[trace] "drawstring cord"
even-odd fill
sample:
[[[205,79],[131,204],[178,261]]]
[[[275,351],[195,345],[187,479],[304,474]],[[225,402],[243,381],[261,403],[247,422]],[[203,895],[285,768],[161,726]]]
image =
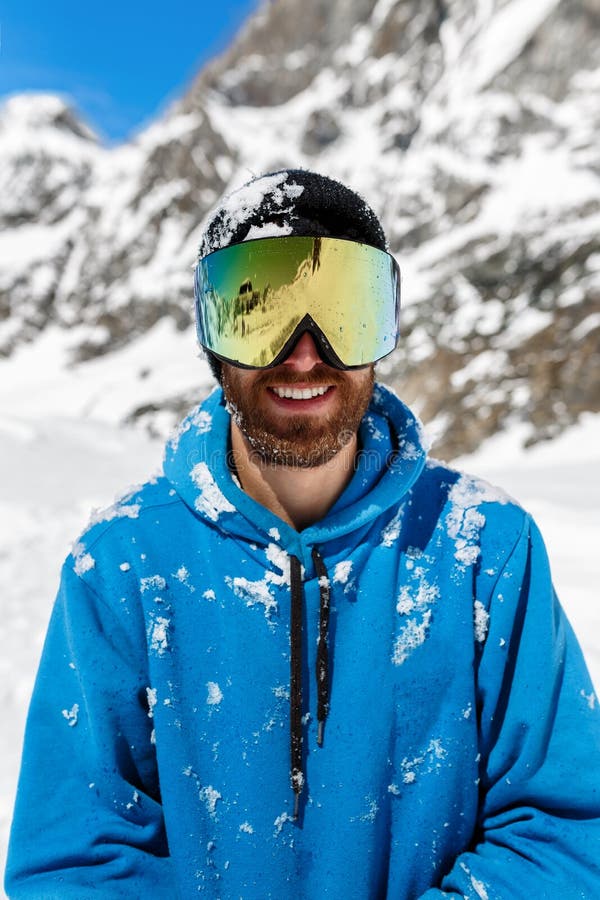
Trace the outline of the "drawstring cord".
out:
[[[302,607],[302,577],[301,564],[298,558],[292,555],[290,561],[291,610],[290,661],[290,717],[291,743],[290,747],[291,759],[291,782],[294,793],[294,819],[298,818],[299,799],[304,783],[302,764]]]
[[[328,637],[330,602],[330,583],[327,571],[322,558],[315,546],[312,551],[312,557],[318,579],[320,600],[319,634],[318,639],[316,669],[318,704],[317,716],[318,725],[317,744],[322,747],[324,726],[329,710],[329,676]]]
[[[300,796],[304,786],[302,716],[302,643],[303,609],[302,568],[298,558],[290,555],[291,618],[290,653],[290,737],[291,783],[294,794],[294,819],[298,818]],[[317,549],[313,548],[312,557],[319,586],[320,606],[316,669],[317,693],[317,715],[318,725],[317,744],[322,747],[324,726],[329,710],[329,673],[328,638],[330,603],[330,583],[326,567]]]

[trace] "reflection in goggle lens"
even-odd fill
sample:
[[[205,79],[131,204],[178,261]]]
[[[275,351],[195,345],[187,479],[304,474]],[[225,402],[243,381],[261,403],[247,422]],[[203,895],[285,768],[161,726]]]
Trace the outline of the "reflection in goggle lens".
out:
[[[276,237],[253,240],[212,252],[197,263],[195,278],[196,321],[199,343],[222,359],[237,365],[260,368],[276,365],[283,359],[303,331],[310,330],[334,364],[343,368],[370,364],[390,353],[396,345],[399,333],[400,275],[398,265],[391,255],[365,244],[335,238],[301,237]]]

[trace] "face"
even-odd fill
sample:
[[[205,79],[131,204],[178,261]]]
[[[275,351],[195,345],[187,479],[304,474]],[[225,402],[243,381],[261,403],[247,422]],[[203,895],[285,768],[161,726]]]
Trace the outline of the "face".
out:
[[[323,362],[312,337],[306,332],[283,363],[271,369],[244,369],[224,363],[222,369],[223,390],[235,422],[259,459],[271,465],[309,468],[327,463],[354,437],[371,398],[374,381],[374,365],[352,370],[339,370]]]

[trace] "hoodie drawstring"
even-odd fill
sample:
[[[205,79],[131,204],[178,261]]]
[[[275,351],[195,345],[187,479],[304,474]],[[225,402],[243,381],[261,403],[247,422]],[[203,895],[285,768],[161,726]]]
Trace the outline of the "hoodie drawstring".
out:
[[[317,743],[322,747],[324,726],[329,710],[329,676],[328,637],[330,602],[330,583],[326,567],[317,549],[313,548],[312,557],[318,579],[320,600],[319,634],[318,639],[316,669],[318,704],[317,716],[318,726]]]
[[[295,797],[294,802],[294,820],[298,817],[300,795],[304,786],[303,758],[302,747],[303,742],[302,725],[302,649],[303,607],[302,569],[299,558],[290,555],[291,618],[290,653],[290,736],[291,782]],[[317,743],[322,747],[324,726],[329,710],[329,671],[328,638],[330,603],[330,582],[326,567],[317,549],[313,547],[312,556],[319,587],[320,606],[316,669],[317,693],[317,714],[318,726]]]
[[[290,561],[291,610],[290,657],[290,717],[291,743],[290,747],[291,759],[291,784],[295,795],[294,806],[294,819],[298,818],[299,799],[304,783],[304,777],[302,765],[302,611],[303,604],[302,587],[302,573],[301,564],[298,558],[292,555]]]

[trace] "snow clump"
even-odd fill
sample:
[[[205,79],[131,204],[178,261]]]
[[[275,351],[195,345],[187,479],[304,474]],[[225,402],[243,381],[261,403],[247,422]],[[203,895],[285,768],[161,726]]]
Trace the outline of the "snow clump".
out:
[[[79,709],[79,705],[76,703],[74,703],[70,710],[64,709],[62,710],[62,714],[68,723],[69,727],[73,727],[77,724]]]
[[[391,547],[398,540],[401,530],[402,520],[404,513],[404,506],[401,506],[395,515],[381,532],[381,546],[386,547]]]
[[[411,618],[401,620],[400,630],[396,639],[392,656],[393,665],[402,665],[416,649],[425,642],[432,620],[432,606],[437,600],[439,596],[439,588],[434,584],[429,583],[423,575],[423,571],[420,567],[415,569],[411,582],[401,588],[398,596],[396,609],[400,616],[407,617],[413,614]]]
[[[240,227],[255,216],[260,207],[264,208],[264,218],[259,235],[251,227],[243,240],[248,240],[257,237],[273,236],[276,222],[271,223],[267,217],[272,213],[279,222],[286,213],[293,213],[294,201],[302,194],[304,187],[292,181],[288,182],[288,172],[280,172],[268,177],[264,176],[249,183],[221,199],[218,204],[208,217],[204,235],[199,248],[198,259],[202,258],[210,253],[228,246]],[[281,234],[286,227],[285,222],[279,229],[277,233]]]
[[[489,625],[490,616],[483,603],[479,600],[475,600],[474,605],[474,625],[475,637],[478,642],[481,643],[485,642]]]
[[[208,813],[214,820],[216,817],[216,807],[217,803],[222,797],[218,790],[209,785],[208,786],[201,788],[199,792],[199,798],[205,805]]]
[[[83,543],[79,542],[73,548],[72,553],[74,557],[74,563],[73,570],[77,576],[81,576],[95,567],[95,561],[89,552],[86,552],[86,549]]]
[[[144,577],[140,579],[140,588],[142,593],[153,590],[156,591],[163,591],[166,587],[166,582],[164,578],[158,574],[155,575]]]
[[[348,581],[352,567],[352,560],[345,560],[337,563],[334,570],[333,581],[335,583],[346,584]]]
[[[164,655],[168,647],[168,629],[170,624],[170,620],[162,616],[157,616],[150,625],[149,631],[150,643],[151,648],[160,656]]]
[[[233,591],[236,596],[245,601],[247,606],[263,605],[266,618],[270,620],[271,616],[277,612],[278,604],[271,590],[271,586],[290,585],[290,565],[288,555],[275,544],[270,543],[265,550],[267,561],[280,570],[279,574],[270,570],[266,570],[263,579],[252,581],[242,576],[225,576],[225,582]]]
[[[207,687],[208,693],[206,703],[213,706],[220,704],[223,698],[223,695],[218,683],[211,681],[207,682]]]
[[[194,466],[190,473],[191,479],[200,492],[195,501],[195,507],[197,511],[205,515],[210,521],[215,522],[219,519],[220,514],[224,512],[236,512],[235,508],[225,497],[217,485],[206,463],[200,462]]]
[[[449,492],[448,498],[451,505],[445,521],[447,533],[455,542],[455,558],[466,567],[475,564],[480,554],[479,537],[486,521],[485,517],[478,508],[484,502],[508,503],[510,499],[505,493],[482,480],[465,475],[461,475]]]

